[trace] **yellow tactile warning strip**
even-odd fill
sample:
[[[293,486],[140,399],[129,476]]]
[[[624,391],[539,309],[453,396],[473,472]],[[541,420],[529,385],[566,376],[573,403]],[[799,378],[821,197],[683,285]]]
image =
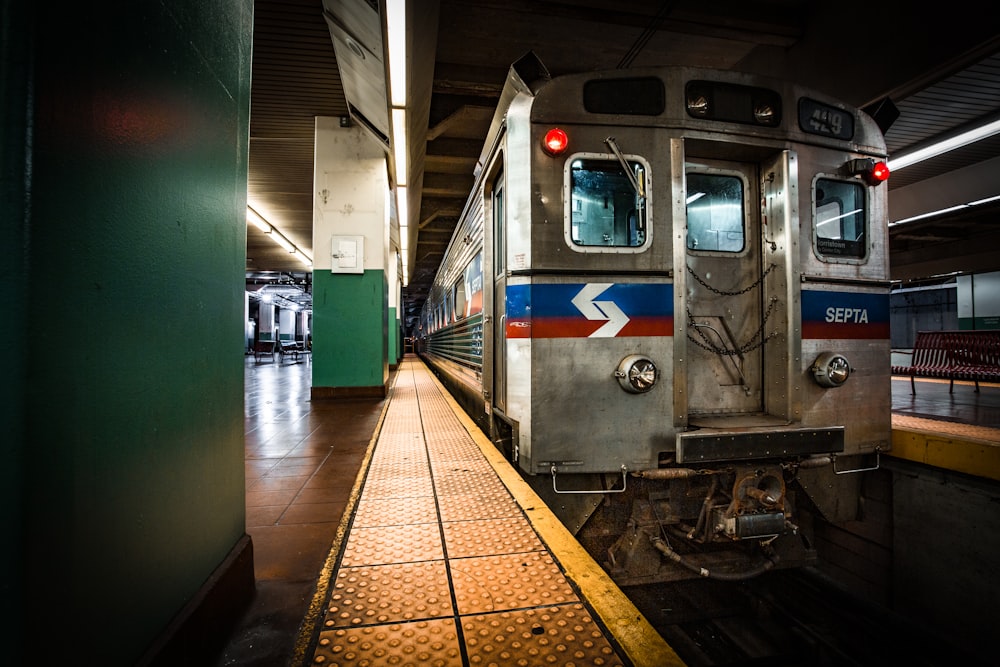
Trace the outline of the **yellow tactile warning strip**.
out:
[[[502,457],[483,448],[485,439],[418,359],[408,356],[397,373],[350,529],[336,546],[339,562],[319,590],[330,592],[318,614],[318,640],[303,664],[348,666],[373,665],[503,666],[508,665],[625,665],[661,667],[684,664],[580,547],[536,498],[508,486],[517,476]]]
[[[893,414],[892,419],[892,439],[891,456],[937,467],[995,480],[1000,480],[1000,429]]]

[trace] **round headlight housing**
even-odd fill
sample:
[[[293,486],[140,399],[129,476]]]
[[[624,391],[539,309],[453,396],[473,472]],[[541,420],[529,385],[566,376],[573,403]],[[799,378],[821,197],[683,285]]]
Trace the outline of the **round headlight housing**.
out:
[[[645,393],[652,389],[658,378],[658,370],[652,360],[642,355],[629,355],[620,362],[614,374],[623,389],[631,393]]]
[[[821,387],[839,387],[847,381],[852,371],[849,361],[843,355],[832,352],[823,352],[817,358],[811,368],[814,379]]]

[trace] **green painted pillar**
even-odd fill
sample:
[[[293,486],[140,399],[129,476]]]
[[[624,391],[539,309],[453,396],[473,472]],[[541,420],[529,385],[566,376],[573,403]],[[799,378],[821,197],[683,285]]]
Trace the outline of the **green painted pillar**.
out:
[[[313,253],[313,315],[312,398],[327,398],[362,396],[383,396],[387,393],[389,372],[389,303],[388,244],[391,215],[388,200],[388,185],[384,150],[360,127],[341,127],[338,118],[318,117],[316,121],[314,191],[325,195],[317,198],[314,208]]]
[[[0,0],[0,146],[3,174],[0,256],[8,343],[0,377],[4,548],[2,648],[7,665],[82,659],[105,665],[137,665],[214,578],[246,544],[243,418],[245,229],[253,1],[41,5],[17,0]],[[247,602],[253,593],[252,556],[242,592]]]
[[[402,342],[402,325],[401,321],[402,303],[401,261],[398,249],[398,243],[394,236],[388,269],[389,277],[389,312],[388,317],[389,327],[388,344],[390,367],[395,368],[403,357]]]

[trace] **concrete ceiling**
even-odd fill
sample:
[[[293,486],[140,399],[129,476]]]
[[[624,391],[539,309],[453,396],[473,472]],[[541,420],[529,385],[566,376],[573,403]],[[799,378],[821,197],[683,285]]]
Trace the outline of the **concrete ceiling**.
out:
[[[418,132],[410,132],[410,154],[418,156],[423,181],[411,198],[411,225],[419,225],[403,306],[406,324],[418,313],[473,183],[473,171],[510,64],[531,49],[554,75],[595,69],[677,64],[727,68],[792,78],[860,107],[891,97],[901,114],[886,135],[890,158],[987,120],[1000,119],[1000,24],[953,7],[929,17],[902,0],[865,4],[805,3],[798,0],[716,1],[691,0],[575,1],[498,0],[409,0],[409,11],[425,23],[411,38],[415,61],[433,62],[433,72],[416,83],[429,106]],[[361,120],[344,95],[359,76],[337,60],[323,0],[272,0],[255,2],[248,193],[249,204],[310,257],[312,253],[314,117],[323,115]],[[944,273],[1000,270],[1000,202],[890,227],[892,278],[919,282]],[[895,172],[889,181],[891,221],[1000,194],[1000,135]],[[311,279],[304,266],[254,227],[248,227],[247,277],[250,288],[274,282],[300,286],[301,302],[308,302]],[[328,9],[376,12],[383,0],[325,0]]]

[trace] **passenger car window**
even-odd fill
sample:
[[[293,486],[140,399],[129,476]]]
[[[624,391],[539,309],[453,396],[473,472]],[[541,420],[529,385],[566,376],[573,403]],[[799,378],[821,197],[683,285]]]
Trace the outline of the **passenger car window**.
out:
[[[865,191],[861,183],[820,178],[815,181],[814,199],[815,203],[814,222],[816,254],[822,258],[844,258],[863,259],[867,253],[867,248]]]
[[[687,246],[689,250],[740,253],[745,248],[744,209],[744,187],[742,179],[732,176],[713,174],[687,173]]]
[[[638,193],[618,160],[589,158],[572,160],[569,170],[570,202],[569,220],[571,241],[575,246],[639,248],[646,243],[646,207],[645,203],[646,169],[642,163],[631,160],[627,161],[640,188]]]

